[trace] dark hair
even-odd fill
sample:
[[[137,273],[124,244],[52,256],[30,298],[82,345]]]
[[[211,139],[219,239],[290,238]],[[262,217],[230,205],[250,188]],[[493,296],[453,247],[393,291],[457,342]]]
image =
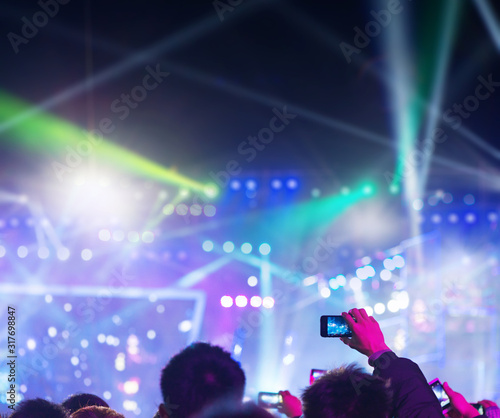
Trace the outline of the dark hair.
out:
[[[76,393],[78,394],[73,394],[66,398],[61,404],[61,405],[71,413],[76,411],[81,408],[88,406],[97,406],[110,407],[104,400],[97,396],[93,394],[85,393]]]
[[[273,415],[253,403],[249,402],[242,405],[239,403],[235,404],[234,402],[230,403],[225,402],[220,404],[216,404],[206,409],[198,418],[273,418]]]
[[[241,402],[243,397],[245,382],[245,375],[239,364],[231,358],[230,354],[220,347],[211,345],[207,343],[194,343],[173,357],[162,371],[160,385],[163,398],[169,417],[187,418],[197,412],[216,401],[229,400]]]
[[[386,381],[380,378],[366,373],[357,364],[351,364],[330,371],[316,380],[304,392],[302,397],[303,411],[303,417],[308,418],[387,418],[390,414],[391,408],[392,394]]]
[[[71,414],[71,418],[125,418],[123,415],[108,407],[101,406],[97,406],[89,406],[81,408]]]
[[[33,399],[25,400],[18,404],[14,412],[9,416],[12,418],[69,418],[69,413],[60,405],[41,398],[37,398]]]

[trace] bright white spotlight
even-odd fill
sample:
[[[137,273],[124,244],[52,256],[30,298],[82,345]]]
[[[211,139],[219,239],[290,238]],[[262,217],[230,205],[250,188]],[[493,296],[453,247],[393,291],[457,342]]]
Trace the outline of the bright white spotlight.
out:
[[[33,350],[35,349],[37,345],[35,340],[31,338],[27,340],[27,347],[29,350]]]
[[[257,189],[257,183],[256,181],[252,179],[248,179],[245,183],[247,190],[254,191]]]
[[[230,241],[226,241],[223,245],[223,248],[224,252],[228,253],[232,253],[233,252],[235,247],[234,243]]]
[[[202,247],[205,252],[209,252],[213,250],[214,246],[213,242],[209,240],[207,240],[203,242]]]
[[[283,359],[283,363],[286,367],[287,366],[293,363],[295,359],[295,356],[292,354],[287,354]]]
[[[392,299],[387,303],[387,308],[390,312],[395,313],[400,309],[399,304],[396,300]]]
[[[349,282],[349,285],[352,290],[356,292],[357,291],[361,290],[362,286],[362,281],[357,277],[352,277]]]
[[[19,258],[25,258],[28,254],[28,248],[25,246],[19,246],[17,250],[17,254]]]
[[[274,307],[275,302],[273,298],[268,296],[263,299],[263,307],[268,309],[272,309],[270,308]]]
[[[422,209],[424,205],[422,199],[415,199],[412,205],[414,210],[418,211],[422,210]]]
[[[275,190],[277,190],[281,189],[283,184],[281,180],[279,179],[273,179],[271,182],[271,188]]]
[[[245,243],[241,245],[241,252],[245,253],[243,254],[247,254],[251,253],[252,249],[252,245],[249,243]]]
[[[231,189],[236,191],[241,189],[241,182],[239,180],[235,179],[234,179],[232,180],[231,180],[229,185]]]
[[[369,277],[368,276],[367,272],[364,267],[359,267],[361,268],[356,269],[356,276],[361,280],[365,280]]]
[[[192,321],[188,320],[184,320],[180,322],[178,326],[178,330],[183,333],[189,332],[192,328]]]
[[[320,291],[320,295],[325,299],[331,296],[331,290],[327,287],[323,287]]]
[[[367,313],[368,316],[372,316],[374,312],[372,307],[369,306],[365,306],[364,308]]]
[[[396,268],[392,259],[390,258],[388,258],[383,261],[384,268],[390,271],[394,270]]]
[[[336,279],[339,286],[342,287],[346,285],[347,281],[345,276],[341,274],[340,274],[336,276]]]
[[[105,242],[110,240],[111,238],[111,232],[107,229],[101,229],[98,234],[98,236],[101,241],[105,241]]]
[[[240,307],[244,307],[247,306],[248,302],[248,300],[245,296],[241,295],[240,295],[235,298],[235,302],[236,306]]]
[[[238,344],[235,344],[233,351],[234,355],[236,355],[236,356],[240,355],[242,351],[242,347]]]
[[[401,268],[405,266],[405,262],[404,258],[400,255],[397,255],[393,257],[393,262],[395,267],[397,268]]]
[[[384,281],[389,281],[391,279],[392,275],[391,271],[386,269],[383,269],[380,273],[380,278]]]
[[[54,326],[48,328],[48,335],[53,338],[54,337],[57,335],[57,330]]]
[[[148,339],[152,340],[156,338],[156,332],[153,330],[148,330],[146,335]]]
[[[57,258],[62,261],[64,261],[68,259],[70,255],[70,252],[68,248],[63,247],[57,250]]]
[[[89,249],[85,249],[81,251],[81,256],[84,261],[89,261],[92,257],[92,251]]]
[[[224,295],[226,296],[222,296],[220,302],[223,307],[228,308],[232,306],[233,304],[233,300],[230,296]]]
[[[253,296],[250,300],[250,305],[253,307],[257,308],[261,306],[262,304],[262,298],[259,296]]]
[[[151,231],[144,231],[142,234],[142,241],[145,243],[151,243],[154,241],[155,237],[154,233]]]
[[[374,305],[374,312],[379,315],[384,313],[386,309],[385,305],[382,303],[378,303]]]
[[[339,286],[338,282],[336,278],[332,278],[329,280],[329,284],[332,289],[335,290],[339,288]]]
[[[254,287],[258,284],[258,280],[256,276],[250,276],[247,281],[248,285],[252,287]]]
[[[294,190],[298,188],[298,183],[297,179],[293,178],[289,178],[286,182],[287,189]]]
[[[259,247],[259,252],[263,255],[268,255],[271,251],[271,246],[267,243],[262,243]]]

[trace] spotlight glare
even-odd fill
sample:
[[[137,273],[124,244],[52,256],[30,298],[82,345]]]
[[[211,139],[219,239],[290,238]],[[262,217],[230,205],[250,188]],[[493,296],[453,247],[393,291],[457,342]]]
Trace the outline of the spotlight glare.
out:
[[[341,274],[339,275],[337,275],[336,279],[339,286],[342,287],[346,285],[347,281],[345,276]]]
[[[364,307],[365,311],[366,311],[368,316],[372,316],[374,311],[373,312],[373,308],[369,306],[365,306],[367,307]]]
[[[384,304],[382,303],[376,303],[374,307],[374,311],[375,313],[380,315],[384,313],[386,308]]]
[[[232,306],[233,304],[233,300],[230,296],[224,295],[226,296],[222,296],[220,302],[223,307],[228,308]]]
[[[268,296],[263,299],[263,306],[268,309],[270,309],[274,307],[275,302],[273,298]]]
[[[232,253],[233,252],[235,247],[234,243],[230,241],[226,241],[223,245],[223,248],[224,252],[228,253]]]
[[[89,249],[85,249],[81,251],[81,256],[84,261],[89,261],[92,257],[92,251]]]
[[[362,289],[362,281],[357,277],[352,277],[349,282],[349,285],[352,290],[356,292]]]
[[[257,308],[261,306],[262,304],[262,298],[259,296],[253,296],[250,300],[250,305],[253,307]]]
[[[205,252],[209,252],[213,250],[214,246],[213,242],[209,240],[207,240],[203,242],[202,247]]]
[[[184,320],[180,322],[178,326],[178,330],[183,333],[185,333],[189,332],[192,328],[192,321],[188,320]]]
[[[286,181],[286,185],[289,190],[294,190],[298,188],[298,180],[294,178],[290,178]]]
[[[245,253],[243,254],[247,254],[251,253],[252,249],[252,245],[249,243],[245,243],[241,245],[241,252]]]
[[[236,191],[241,189],[241,182],[239,180],[235,179],[232,179],[230,183],[230,187],[231,189]]]
[[[247,306],[248,302],[248,300],[245,296],[241,295],[240,295],[235,298],[235,302],[236,306],[240,307],[244,307]]]
[[[268,255],[270,253],[271,249],[270,245],[267,243],[262,243],[259,247],[259,251],[261,254],[262,255]]]
[[[37,345],[35,340],[31,338],[27,340],[27,348],[30,350],[34,350],[36,348],[36,344]]]
[[[271,188],[275,190],[277,190],[281,189],[283,184],[281,180],[279,179],[273,179],[271,182]]]
[[[390,312],[395,313],[400,309],[399,304],[396,300],[392,299],[387,303],[387,308]]]
[[[404,258],[400,255],[397,255],[393,257],[393,262],[395,267],[397,268],[401,268],[405,266],[405,262]]]
[[[327,287],[325,287],[320,290],[320,292],[321,296],[326,299],[327,298],[331,296],[331,290]]]
[[[252,179],[248,179],[245,184],[247,190],[254,191],[257,189],[257,183],[256,181]]]
[[[391,271],[386,269],[385,269],[380,272],[380,278],[384,281],[389,281],[391,279],[392,275]]]
[[[46,259],[49,257],[50,253],[49,248],[45,247],[40,247],[38,250],[37,254],[40,259]]]
[[[247,281],[248,285],[252,287],[255,287],[258,283],[258,278],[255,276],[250,276]]]

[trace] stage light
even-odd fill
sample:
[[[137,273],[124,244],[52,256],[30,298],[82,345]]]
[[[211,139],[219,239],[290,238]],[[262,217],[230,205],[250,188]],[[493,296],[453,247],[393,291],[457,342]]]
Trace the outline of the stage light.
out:
[[[454,224],[458,222],[459,218],[457,214],[453,213],[451,213],[450,215],[449,213],[448,220],[449,222]]]
[[[233,299],[229,296],[226,295],[226,296],[221,297],[221,298],[220,302],[223,307],[228,308],[232,306],[233,306]]]
[[[356,276],[361,280],[365,280],[368,278],[368,274],[364,267],[359,267],[361,268],[356,269]]]
[[[384,313],[386,309],[385,305],[382,303],[376,303],[374,306],[374,311],[375,313],[380,315]]]
[[[191,215],[196,216],[200,216],[202,213],[202,209],[201,205],[197,204],[194,204],[190,206],[189,210]]]
[[[48,328],[48,335],[53,338],[54,337],[57,335],[57,330],[54,326]]]
[[[65,303],[63,308],[65,308],[63,309],[67,312],[71,312],[72,308],[72,305],[69,303]]]
[[[235,298],[235,302],[236,306],[241,307],[246,307],[248,303],[248,300],[245,296],[241,295],[240,295]]]
[[[63,247],[57,250],[57,257],[59,260],[64,261],[68,259],[70,255],[70,252],[68,248],[65,248]]]
[[[92,382],[90,378],[85,378],[83,382],[84,382],[84,385],[88,387],[91,386]]]
[[[476,215],[473,213],[467,213],[465,216],[465,221],[470,224],[475,223],[476,221]]]
[[[493,212],[489,212],[487,216],[489,222],[494,223],[498,222],[498,217],[497,213]]]
[[[81,258],[85,261],[89,261],[92,257],[92,251],[89,249],[83,249],[81,253]]]
[[[146,335],[148,339],[152,340],[155,339],[156,335],[156,332],[153,330],[148,330]]]
[[[214,246],[213,242],[210,240],[205,240],[202,245],[202,249],[206,252],[211,252],[213,250]]]
[[[372,261],[371,257],[367,256],[366,256],[361,259],[362,266],[363,265],[367,265]]]
[[[101,229],[98,234],[98,236],[100,240],[105,242],[110,240],[111,238],[111,232],[107,229]]]
[[[286,182],[286,187],[290,190],[296,190],[298,187],[298,180],[294,178],[288,178]]]
[[[192,321],[188,320],[184,320],[180,322],[178,326],[178,330],[183,333],[187,333],[187,332],[191,331],[192,327]]]
[[[242,351],[242,347],[238,344],[235,344],[233,351],[234,355],[238,356],[240,355]]]
[[[270,245],[267,243],[262,243],[259,247],[259,251],[261,255],[268,255],[270,253],[271,249]]]
[[[436,224],[439,224],[441,221],[442,220],[441,215],[437,214],[433,214],[431,217],[431,221]]]
[[[228,253],[232,253],[233,252],[235,247],[234,243],[230,241],[226,241],[223,245],[222,247],[224,251],[224,252]]]
[[[125,238],[125,234],[123,230],[116,230],[112,232],[112,237],[115,242],[122,242]]]
[[[324,287],[320,290],[320,294],[323,298],[327,298],[331,296],[331,291],[328,287]]]
[[[371,278],[375,276],[376,272],[373,266],[369,265],[366,265],[364,268],[365,271],[368,278]]]
[[[188,211],[188,208],[186,204],[182,203],[181,203],[177,205],[175,210],[178,215],[183,216],[187,215]]]
[[[347,187],[345,186],[340,189],[340,194],[345,196],[349,194],[350,194],[350,189]]]
[[[409,295],[407,291],[400,291],[396,296],[396,298],[395,298],[398,304],[399,308],[399,309],[403,310],[408,308],[410,300]]]
[[[120,316],[115,314],[115,315],[112,316],[112,322],[116,325],[118,326],[122,324],[122,320]]]
[[[392,275],[391,271],[386,269],[383,269],[380,273],[380,278],[384,281],[389,281],[391,279]]]
[[[70,361],[73,366],[77,366],[78,365],[80,361],[78,357],[77,356],[73,356]]]
[[[252,249],[252,245],[249,243],[245,243],[241,245],[241,252],[245,253],[243,254],[247,254],[251,253]]]
[[[390,312],[395,313],[400,309],[399,307],[399,303],[396,300],[392,299],[387,303],[387,308]]]
[[[204,206],[203,211],[205,215],[205,216],[210,217],[214,217],[216,213],[216,209],[215,206],[209,204]]]
[[[6,252],[6,250],[4,246],[0,245],[0,258],[5,256]]]
[[[37,345],[35,340],[31,338],[27,340],[27,347],[29,350],[33,350],[35,349]]]
[[[405,262],[404,258],[400,255],[395,255],[392,260],[393,260],[394,266],[397,268],[401,268],[405,266]]]
[[[339,286],[342,287],[346,285],[347,281],[345,276],[341,274],[340,274],[336,276],[336,279]]]
[[[106,400],[110,400],[112,397],[112,395],[110,391],[107,391],[103,392],[103,398]]]
[[[282,188],[283,184],[281,179],[273,179],[271,182],[271,188],[275,190],[278,190]]]
[[[117,357],[115,359],[115,369],[118,371],[124,371],[126,367],[125,357],[124,353],[118,353]]]
[[[394,195],[399,193],[400,191],[400,187],[396,184],[391,184],[389,187],[389,193]]]
[[[250,300],[250,305],[253,307],[257,308],[261,306],[262,304],[262,298],[259,296],[252,296]]]
[[[134,411],[136,408],[137,410],[137,402],[130,400],[125,400],[123,403],[123,408],[127,411]]]
[[[106,338],[106,344],[112,346],[114,345],[114,340],[115,340],[113,336],[112,335],[108,335]]]
[[[142,241],[145,243],[151,243],[153,242],[155,237],[153,232],[149,231],[144,231],[142,234]]]
[[[82,374],[83,373],[79,370],[75,370],[74,375],[77,379],[81,378]]]
[[[50,303],[54,300],[53,299],[52,295],[48,294],[46,295],[45,296],[45,301],[46,303]]]
[[[351,289],[355,292],[361,290],[362,286],[362,281],[357,277],[352,277],[349,282],[349,285]]]
[[[207,183],[203,188],[204,195],[212,199],[218,196],[220,191],[218,186],[216,184],[212,183]]]
[[[374,192],[374,186],[371,184],[367,184],[362,187],[362,193],[366,196],[372,195]]]
[[[40,247],[37,252],[39,258],[42,259],[46,259],[49,257],[50,253],[48,248],[46,247]]]
[[[171,203],[167,203],[169,204],[164,205],[162,209],[162,213],[166,216],[172,215],[174,213],[175,209],[175,205]]]
[[[253,179],[248,179],[245,183],[246,189],[251,191],[255,191],[257,188],[257,182]]]
[[[383,261],[384,268],[391,271],[395,269],[396,268],[394,264],[394,261],[390,258],[388,258]]]
[[[17,250],[17,254],[19,258],[25,258],[28,254],[28,250],[26,246],[19,246]]]
[[[423,209],[424,204],[422,200],[423,199],[414,199],[412,205],[414,210],[419,211]]]
[[[82,339],[80,342],[81,347],[83,348],[87,348],[89,345],[89,341],[85,339]]]
[[[314,198],[319,198],[321,195],[321,190],[317,188],[313,188],[311,191],[311,196]]]
[[[165,306],[161,304],[156,307],[156,309],[157,313],[161,314],[165,312]]]
[[[258,278],[255,276],[250,276],[247,281],[248,285],[252,287],[255,287],[258,283]]]
[[[274,304],[275,304],[275,300],[271,297],[268,296],[263,299],[263,304],[262,302],[263,307],[269,309],[273,308]]]
[[[464,196],[463,200],[466,205],[473,205],[475,202],[475,198],[472,194],[468,194]]]
[[[235,179],[234,179],[230,181],[229,186],[231,190],[237,191],[241,189],[241,182],[239,180]]]
[[[295,359],[295,356],[292,354],[287,354],[283,359],[283,363],[286,367],[287,366],[293,363]]]
[[[333,290],[337,290],[339,287],[338,281],[334,278],[331,278],[329,281],[329,285]]]
[[[365,306],[364,308],[368,316],[372,316],[374,312],[373,310],[374,309],[369,306]]]
[[[106,336],[102,333],[97,336],[97,339],[99,343],[103,343],[106,342]]]

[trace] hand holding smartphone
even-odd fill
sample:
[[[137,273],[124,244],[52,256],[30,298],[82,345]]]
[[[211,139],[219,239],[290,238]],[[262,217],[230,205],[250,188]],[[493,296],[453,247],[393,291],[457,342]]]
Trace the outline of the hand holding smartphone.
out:
[[[341,315],[329,315],[327,316],[321,316],[320,321],[320,333],[322,337],[330,338],[331,337],[352,337],[352,332],[349,326],[345,320]]]
[[[451,405],[450,400],[438,378],[437,378],[429,382],[429,383],[434,393],[438,399],[440,403],[440,404],[444,414],[445,413],[450,409]]]

